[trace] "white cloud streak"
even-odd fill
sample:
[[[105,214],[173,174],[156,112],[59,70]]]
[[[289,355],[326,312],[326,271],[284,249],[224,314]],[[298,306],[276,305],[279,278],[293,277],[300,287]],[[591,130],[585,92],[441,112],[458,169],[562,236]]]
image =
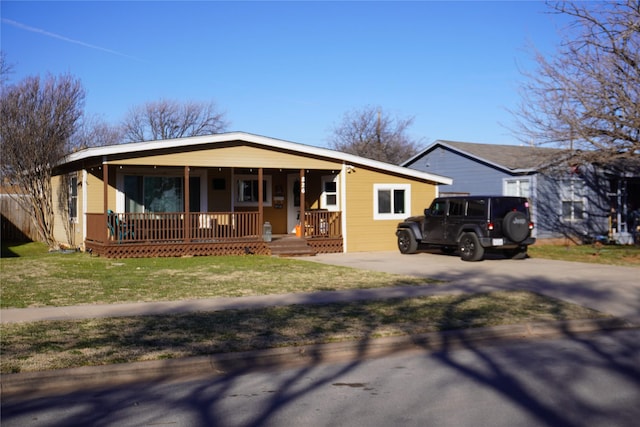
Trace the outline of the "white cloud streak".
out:
[[[38,28],[34,27],[6,18],[2,18],[2,22],[4,23],[20,29],[42,35],[47,37],[54,38],[66,42],[82,46],[91,49],[100,51],[138,61],[140,61],[140,59],[125,54],[114,50],[94,45],[81,41],[73,39],[54,33]]]

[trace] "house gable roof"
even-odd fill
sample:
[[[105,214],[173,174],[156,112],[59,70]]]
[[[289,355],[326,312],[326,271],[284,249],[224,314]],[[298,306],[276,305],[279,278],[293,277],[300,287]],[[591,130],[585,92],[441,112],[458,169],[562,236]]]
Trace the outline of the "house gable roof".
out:
[[[133,157],[171,149],[175,150],[180,148],[192,150],[211,148],[231,142],[242,142],[269,149],[275,149],[288,151],[300,155],[325,158],[335,160],[345,164],[368,167],[386,172],[441,184],[452,184],[452,179],[442,176],[419,171],[370,159],[324,148],[307,145],[241,132],[230,132],[226,133],[167,140],[150,141],[89,148],[68,155],[59,163],[58,167],[77,163],[81,164],[86,161],[107,159],[115,157],[120,158]]]
[[[442,147],[511,173],[521,173],[534,172],[538,170],[542,167],[550,164],[560,156],[565,155],[567,150],[543,147],[485,144],[438,140],[424,150],[405,162],[402,166],[408,166],[420,158],[437,148]]]

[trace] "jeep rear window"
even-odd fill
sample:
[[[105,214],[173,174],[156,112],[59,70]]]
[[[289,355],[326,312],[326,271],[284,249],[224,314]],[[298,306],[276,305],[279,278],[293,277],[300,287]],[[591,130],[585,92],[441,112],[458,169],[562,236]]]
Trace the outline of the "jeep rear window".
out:
[[[526,216],[528,213],[528,202],[526,202],[526,199],[492,199],[492,216],[495,218],[501,218],[505,216],[508,212],[515,211],[523,212]]]
[[[481,218],[485,216],[485,211],[486,201],[482,199],[478,200],[469,200],[467,208],[467,217],[479,217]]]

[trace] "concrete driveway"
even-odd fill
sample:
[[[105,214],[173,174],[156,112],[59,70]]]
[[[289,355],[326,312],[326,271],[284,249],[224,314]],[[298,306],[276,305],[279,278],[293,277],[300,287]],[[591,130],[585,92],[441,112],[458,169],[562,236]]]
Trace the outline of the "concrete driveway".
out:
[[[511,260],[498,257],[486,259],[480,262],[463,262],[458,256],[446,255],[435,252],[422,252],[411,255],[404,255],[394,251],[339,254],[323,254],[308,258],[309,261],[420,277],[440,279],[448,282],[442,286],[443,291],[471,292],[514,289],[532,291],[602,311],[640,324],[640,268],[612,266],[531,258],[524,260]]]

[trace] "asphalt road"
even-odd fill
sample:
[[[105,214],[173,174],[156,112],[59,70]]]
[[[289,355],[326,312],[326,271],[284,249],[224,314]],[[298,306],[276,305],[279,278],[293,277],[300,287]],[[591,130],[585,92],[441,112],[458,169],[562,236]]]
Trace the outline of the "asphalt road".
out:
[[[69,426],[358,426],[376,427],[405,426],[459,427],[464,426],[542,426],[635,427],[640,416],[640,329],[621,331],[583,335],[567,335],[557,339],[524,341],[449,349],[436,352],[418,350],[380,359],[318,364],[275,371],[241,372],[220,376],[204,376],[196,380],[176,382],[139,383],[88,392],[79,392],[26,400],[2,400],[2,427]]]

